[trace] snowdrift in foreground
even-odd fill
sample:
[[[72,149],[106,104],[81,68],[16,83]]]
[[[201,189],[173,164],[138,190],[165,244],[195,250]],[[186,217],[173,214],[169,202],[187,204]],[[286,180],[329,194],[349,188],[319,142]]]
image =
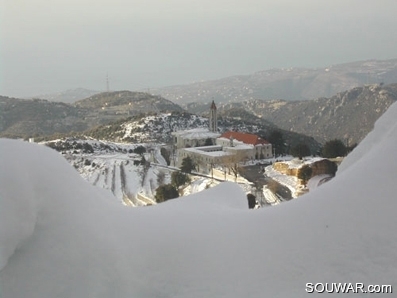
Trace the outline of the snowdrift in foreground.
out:
[[[374,130],[345,161],[334,179],[299,199],[273,207],[248,211],[245,195],[239,187],[232,183],[225,183],[201,193],[150,207],[130,209],[114,203],[108,193],[85,182],[65,160],[55,152],[41,146],[6,140],[0,140],[0,266],[1,290],[4,297],[305,297],[305,283],[348,282],[369,284],[390,284],[396,288],[397,265],[397,241],[396,192],[397,160],[394,156],[397,142],[397,106],[395,103],[377,123]]]

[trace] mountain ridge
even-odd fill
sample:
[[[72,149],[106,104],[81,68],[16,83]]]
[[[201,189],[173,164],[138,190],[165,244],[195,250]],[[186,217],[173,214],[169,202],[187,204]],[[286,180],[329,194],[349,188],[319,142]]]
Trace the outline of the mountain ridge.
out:
[[[87,98],[96,94],[101,93],[101,91],[89,90],[90,89],[80,88],[76,88],[72,89],[69,89],[65,91],[60,92],[37,95],[26,99],[43,99],[55,102],[60,102],[67,103],[71,104],[77,101],[82,99]]]
[[[26,138],[30,137],[50,135],[56,133],[69,133],[73,131],[81,132],[99,125],[106,124],[137,114],[164,111],[184,111],[184,109],[168,100],[161,97],[139,92],[121,91],[119,92],[108,92],[95,95],[83,100],[78,101],[74,104],[70,104],[59,102],[53,102],[42,99],[22,99],[0,96],[0,136],[13,138],[18,137]]]
[[[375,122],[388,108],[392,104],[397,100],[397,84],[384,85],[382,84],[375,84],[355,88],[341,92],[329,98],[320,98],[313,100],[297,101],[275,100],[265,101],[267,100],[254,99],[237,102],[218,104],[218,109],[221,114],[228,110],[239,109],[243,109],[259,118],[264,119],[287,131],[292,131],[305,134],[314,137],[320,144],[332,139],[341,139],[352,145],[361,141],[372,128]],[[186,106],[189,112],[200,114],[205,114],[205,104],[194,103]]]
[[[194,102],[201,102],[213,99],[218,102],[235,102],[243,100],[256,99],[261,99],[268,100],[273,99],[296,100],[307,100],[322,97],[329,97],[343,91],[368,84],[380,83],[389,84],[397,82],[397,59],[391,59],[387,60],[369,60],[352,62],[317,68],[293,68],[270,69],[256,72],[252,74],[232,76],[216,80],[196,82],[190,84],[173,86],[152,89],[152,93],[159,94],[178,104],[184,105]]]

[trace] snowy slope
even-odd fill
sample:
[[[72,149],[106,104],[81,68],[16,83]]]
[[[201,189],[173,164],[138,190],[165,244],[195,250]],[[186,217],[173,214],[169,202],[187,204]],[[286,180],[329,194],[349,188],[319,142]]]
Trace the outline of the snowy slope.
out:
[[[140,144],[118,143],[104,141],[100,141],[88,138],[82,139],[70,138],[68,139],[56,140],[40,143],[50,147],[60,152],[72,166],[73,165],[83,178],[94,185],[108,190],[114,194],[116,200],[126,205],[133,206],[142,206],[155,204],[154,198],[155,190],[160,183],[170,183],[170,179],[171,171],[163,167],[157,167],[157,164],[163,165],[167,163],[161,155],[159,144]],[[139,146],[153,150],[153,154],[145,153],[141,156],[133,151]],[[142,160],[143,155],[146,161],[150,161],[155,163],[143,165]],[[162,181],[157,177],[162,173]],[[140,195],[146,196],[144,201]]]
[[[379,120],[374,130],[343,163],[334,179],[300,198],[271,208],[248,210],[244,192],[234,183],[224,183],[200,193],[147,208],[124,208],[112,200],[108,193],[83,181],[67,162],[55,152],[43,147],[15,141],[1,140],[0,174],[0,277],[3,297],[258,297],[306,297],[305,283],[346,282],[372,284],[390,284],[396,288],[397,264],[397,247],[396,186],[397,161],[394,157],[397,143],[397,107],[395,103]],[[369,294],[356,294],[359,298]]]
[[[133,160],[130,155],[122,153],[111,153],[109,154],[98,154],[83,155],[83,157],[75,156],[68,156],[67,160],[75,166],[82,177],[95,186],[110,190],[119,202],[136,206],[147,205],[136,197],[137,193],[142,193],[153,198],[152,194],[158,186],[157,181],[157,176],[160,171],[166,171],[152,166],[147,168],[142,165],[135,165]],[[169,181],[168,171],[166,177]]]

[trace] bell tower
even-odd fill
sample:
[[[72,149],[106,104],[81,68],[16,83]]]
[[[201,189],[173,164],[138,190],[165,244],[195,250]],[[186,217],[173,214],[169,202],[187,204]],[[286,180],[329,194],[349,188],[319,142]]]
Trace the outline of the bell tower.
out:
[[[209,131],[213,132],[217,132],[217,108],[213,100],[210,108],[209,121]]]

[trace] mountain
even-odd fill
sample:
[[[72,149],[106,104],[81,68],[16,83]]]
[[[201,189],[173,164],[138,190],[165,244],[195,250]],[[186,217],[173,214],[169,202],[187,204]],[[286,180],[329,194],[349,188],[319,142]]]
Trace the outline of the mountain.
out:
[[[197,194],[149,207],[127,208],[115,202],[109,192],[93,186],[83,180],[75,170],[58,153],[43,146],[10,140],[0,140],[0,168],[8,171],[0,171],[0,280],[2,297],[121,297],[187,297],[196,298],[209,297],[307,297],[308,292],[326,290],[335,292],[339,283],[345,283],[351,293],[356,289],[358,296],[368,296],[363,291],[383,291],[385,297],[391,295],[397,274],[397,250],[396,183],[397,161],[395,157],[397,105],[395,103],[377,122],[374,129],[343,162],[334,179],[298,199],[273,207],[249,211],[245,194],[236,183],[226,182]]]
[[[0,97],[0,136],[15,137],[29,137],[43,135],[49,135],[55,133],[66,133],[72,131],[82,131],[87,129],[89,125],[85,119],[85,117],[89,112],[64,103],[36,99],[32,100],[27,100],[4,97]]]
[[[313,137],[318,141],[322,143],[335,138],[344,140],[350,145],[360,142],[372,129],[375,122],[397,99],[397,84],[383,85],[374,84],[361,87],[357,87],[350,90],[339,93],[329,98],[319,98],[314,100],[296,101],[274,100],[269,101],[259,100],[248,100],[239,102],[224,104],[218,104],[218,109],[221,114],[231,110],[242,109],[249,113],[266,120],[285,130],[300,133]],[[198,113],[202,112],[207,105],[195,103],[187,106],[190,112]]]
[[[172,113],[158,113],[148,116],[136,116],[110,124],[100,126],[85,132],[83,135],[102,140],[128,142],[136,143],[159,142],[170,143],[172,140],[171,133],[175,131],[196,128],[208,128],[208,118],[201,117],[194,114],[174,112]],[[277,130],[282,132],[284,139],[290,146],[294,146],[300,143],[304,143],[308,145],[313,153],[318,152],[321,146],[315,139],[299,133],[283,130],[271,123],[243,110],[235,111],[235,113],[221,113],[218,118],[218,129],[221,133],[229,130],[245,132],[257,134],[263,136],[266,140],[273,130]]]
[[[96,94],[101,93],[98,91],[90,90],[82,88],[77,88],[75,89],[71,89],[61,92],[34,96],[31,98],[35,99],[33,98],[43,99],[55,102],[71,103],[70,104],[82,99],[87,98]]]
[[[268,99],[301,100],[314,99],[320,97],[329,97],[343,91],[367,84],[371,84],[380,83],[389,84],[397,82],[397,59],[391,60],[369,60],[329,66],[315,69],[305,68],[272,69],[257,72],[253,74],[228,77],[217,80],[196,82],[192,84],[153,89],[153,92],[181,105],[196,102],[207,102],[213,99],[217,102],[239,102],[243,100],[258,99],[270,100]]]
[[[184,111],[180,106],[160,96],[151,95],[143,92],[121,91],[116,91],[114,92],[108,92],[97,94],[85,99],[76,102],[75,106],[83,108],[108,110],[109,112],[134,114],[152,112],[158,112],[163,111],[167,112],[172,111]]]
[[[57,133],[81,132],[99,125],[111,123],[130,116],[142,113],[155,113],[161,111],[184,111],[181,107],[161,97],[139,92],[122,91],[98,94],[83,100],[78,101],[74,104],[69,104],[57,102],[52,102],[40,99],[27,100],[4,97],[0,97],[0,136],[17,137],[47,136]]]
[[[72,135],[81,134],[98,139],[129,142],[170,142],[172,131],[181,130],[199,127],[208,127],[208,119],[187,113],[179,106],[161,97],[138,92],[120,91],[121,92],[101,93],[77,102],[73,105],[51,102],[44,100],[26,100],[0,97],[0,103],[3,107],[0,111],[0,136],[13,138],[18,137],[24,138],[50,136],[57,138],[59,133]],[[269,135],[271,131],[279,129],[274,124],[245,111],[236,109],[235,113],[226,113],[219,116],[219,127],[223,130],[233,130],[260,134],[265,137]],[[308,144],[313,152],[317,152],[320,146],[313,138],[297,133],[285,131],[284,134],[289,143],[293,144],[304,142]],[[208,104],[205,109],[208,111]]]

